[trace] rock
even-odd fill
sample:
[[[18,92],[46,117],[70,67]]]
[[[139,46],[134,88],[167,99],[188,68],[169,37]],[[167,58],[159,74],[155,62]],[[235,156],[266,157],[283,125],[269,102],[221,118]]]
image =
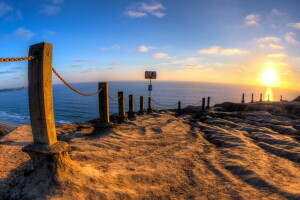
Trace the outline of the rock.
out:
[[[8,132],[6,130],[0,127],[0,136],[4,135]]]
[[[297,97],[297,98],[292,101],[295,101],[300,102],[300,96]]]

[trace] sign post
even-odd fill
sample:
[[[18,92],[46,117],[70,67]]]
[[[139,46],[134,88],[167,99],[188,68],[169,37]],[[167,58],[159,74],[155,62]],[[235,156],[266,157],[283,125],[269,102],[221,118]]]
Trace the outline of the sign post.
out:
[[[153,88],[152,87],[151,81],[152,79],[156,79],[157,78],[157,74],[156,71],[145,71],[145,79],[150,79],[150,84],[148,86],[149,95],[148,102],[148,112],[152,112],[151,103],[151,93]]]

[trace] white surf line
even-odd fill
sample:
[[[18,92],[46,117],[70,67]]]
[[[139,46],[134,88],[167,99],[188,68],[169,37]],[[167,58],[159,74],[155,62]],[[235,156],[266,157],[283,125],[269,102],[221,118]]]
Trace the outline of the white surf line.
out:
[[[0,122],[0,127],[1,127],[7,131],[7,132],[11,132],[12,131],[18,127],[17,125],[7,124],[9,123]]]

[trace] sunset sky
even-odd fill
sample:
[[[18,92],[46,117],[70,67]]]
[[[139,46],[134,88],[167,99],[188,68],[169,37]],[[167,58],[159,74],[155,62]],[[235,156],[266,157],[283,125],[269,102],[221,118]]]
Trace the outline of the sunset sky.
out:
[[[53,66],[68,82],[143,80],[144,70],[156,70],[158,74],[158,80],[216,82],[241,84],[264,85],[300,89],[300,1],[296,0],[209,0],[172,0],[150,1],[115,0],[0,0],[0,57],[16,57],[27,56],[29,45],[45,41],[54,44]],[[20,86],[27,86],[27,61],[17,63],[0,63],[0,88]],[[54,77],[54,83],[60,83],[58,79]]]

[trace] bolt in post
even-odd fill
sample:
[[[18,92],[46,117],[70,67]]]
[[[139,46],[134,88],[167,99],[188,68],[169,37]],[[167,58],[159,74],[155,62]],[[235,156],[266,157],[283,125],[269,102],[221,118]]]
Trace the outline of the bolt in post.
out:
[[[262,102],[262,94],[260,94],[260,102]]]
[[[129,95],[129,112],[130,114],[134,113],[134,99],[133,95]]]
[[[210,97],[208,97],[207,100],[207,109],[211,108],[210,107]]]
[[[106,124],[110,123],[110,117],[109,102],[109,98],[108,83],[106,82],[102,82],[98,83],[98,88],[99,90],[102,89],[100,93],[99,94],[99,125],[108,125]]]
[[[181,103],[182,102],[178,101],[178,113],[180,116],[181,112]]]
[[[251,103],[255,102],[254,101],[254,94],[252,93],[251,99]]]
[[[202,98],[202,110],[205,110],[205,98]]]
[[[124,93],[123,91],[119,91],[118,94],[118,99],[119,115],[121,117],[125,117],[125,108],[124,97]]]
[[[144,113],[144,97],[142,96],[140,96],[140,108],[139,113]]]
[[[147,112],[150,113],[152,112],[152,102],[151,97],[148,97],[148,107]]]
[[[241,103],[244,104],[245,102],[245,96],[243,92],[242,96],[242,100]]]

